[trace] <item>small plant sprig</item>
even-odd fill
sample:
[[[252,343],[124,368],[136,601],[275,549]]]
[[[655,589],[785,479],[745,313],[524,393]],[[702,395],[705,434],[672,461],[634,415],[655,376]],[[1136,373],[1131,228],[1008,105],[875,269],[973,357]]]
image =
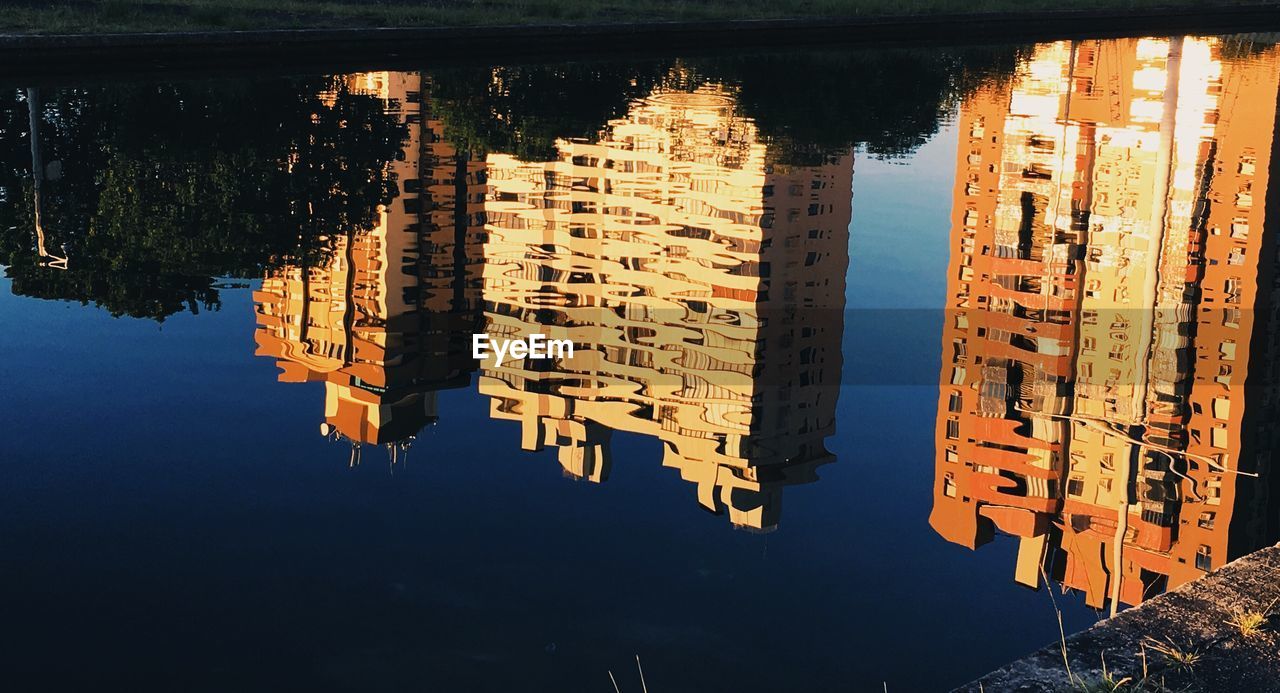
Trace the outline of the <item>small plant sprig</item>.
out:
[[[1236,628],[1244,638],[1254,638],[1266,631],[1268,622],[1274,614],[1274,609],[1280,598],[1274,599],[1263,610],[1236,608],[1232,610],[1232,617],[1225,622]]]
[[[1156,640],[1152,638],[1146,638],[1145,647],[1149,647],[1162,655],[1173,668],[1190,673],[1196,664],[1201,660],[1202,654],[1201,650],[1179,647],[1170,637],[1163,640]]]

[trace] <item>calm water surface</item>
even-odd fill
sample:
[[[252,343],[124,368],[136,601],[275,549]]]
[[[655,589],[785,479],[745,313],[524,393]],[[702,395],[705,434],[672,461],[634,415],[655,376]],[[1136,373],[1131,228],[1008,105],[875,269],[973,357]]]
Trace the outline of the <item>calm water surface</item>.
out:
[[[946,690],[1056,639],[1058,610],[1072,632],[1280,538],[1270,462],[1275,445],[1280,358],[1274,172],[1280,52],[1256,36],[1062,42],[1012,47],[826,52],[593,63],[499,65],[316,76],[12,86],[0,92],[0,352],[4,448],[0,460],[0,663],[21,690],[614,690],[641,690],[669,691]],[[573,357],[474,360],[471,336],[572,339]]]

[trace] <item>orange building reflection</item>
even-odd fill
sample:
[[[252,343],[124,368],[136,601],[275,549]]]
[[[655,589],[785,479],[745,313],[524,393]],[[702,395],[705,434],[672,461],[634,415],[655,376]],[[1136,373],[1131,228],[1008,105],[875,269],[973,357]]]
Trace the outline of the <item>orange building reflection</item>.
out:
[[[380,96],[406,127],[407,135],[400,158],[391,164],[389,174],[400,194],[382,210],[376,228],[329,239],[330,259],[319,267],[290,266],[270,273],[254,296],[257,306],[257,354],[276,358],[282,382],[320,381],[325,385],[325,432],[351,440],[355,460],[361,444],[390,445],[393,453],[436,417],[436,390],[467,385],[473,366],[466,337],[476,329],[480,296],[478,264],[481,260],[484,166],[459,154],[440,137],[441,123],[423,105],[424,78],[420,73],[378,72],[350,76],[351,88]]]
[[[663,441],[663,463],[696,485],[698,502],[711,512],[726,512],[734,526],[765,531],[777,525],[783,487],[816,479],[814,468],[833,459],[823,441],[834,432],[851,197],[852,152],[833,156],[817,167],[781,165],[752,122],[740,116],[731,90],[708,84],[696,90],[661,90],[632,105],[626,116],[610,122],[597,141],[560,141],[559,160],[529,163],[500,155],[490,155],[483,293],[485,329],[492,339],[526,338],[533,333],[576,343],[572,359],[484,361],[479,380],[480,393],[490,396],[492,417],[520,422],[525,450],[554,446],[567,476],[599,482],[609,476],[611,433],[619,431],[649,435]]]
[[[1154,593],[1180,585],[1264,544],[1277,530],[1267,520],[1269,489],[1254,474],[1266,475],[1276,437],[1277,396],[1276,232],[1264,225],[1268,175],[1272,167],[1280,68],[1274,49],[1238,62],[1222,40],[1188,38],[1067,42],[1042,45],[1011,84],[986,88],[963,105],[960,123],[937,432],[933,527],[947,540],[973,548],[990,541],[997,530],[1018,538],[1015,580],[1034,588],[1044,574],[1084,594],[1088,605],[1135,604]]]

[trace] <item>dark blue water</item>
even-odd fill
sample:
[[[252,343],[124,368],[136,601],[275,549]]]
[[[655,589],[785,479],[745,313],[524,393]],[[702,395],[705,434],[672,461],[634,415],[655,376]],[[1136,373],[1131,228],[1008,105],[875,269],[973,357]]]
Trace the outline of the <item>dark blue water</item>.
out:
[[[950,262],[955,251],[953,217],[964,96],[951,102],[934,97],[926,129],[908,132],[907,118],[885,111],[908,146],[867,126],[819,149],[852,152],[851,216],[831,225],[848,231],[840,373],[823,384],[839,395],[825,446],[835,461],[818,467],[816,481],[785,486],[777,521],[748,532],[699,505],[694,485],[663,464],[663,443],[649,434],[616,430],[607,482],[569,479],[557,461],[557,446],[523,452],[520,423],[494,419],[474,369],[460,386],[437,389],[436,416],[396,458],[371,443],[353,467],[348,443],[316,433],[326,414],[323,384],[277,382],[276,358],[255,355],[255,291],[279,268],[153,258],[120,272],[139,274],[213,277],[219,304],[191,312],[186,289],[166,288],[178,309],[135,318],[95,290],[33,289],[29,273],[0,280],[0,425],[4,435],[0,457],[0,663],[17,690],[610,690],[641,691],[638,656],[649,691],[941,690],[960,684],[1058,638],[1054,598],[1069,633],[1105,616],[1054,580],[1034,591],[1013,581],[1019,539],[1002,531],[978,552],[947,542],[930,526],[939,451],[935,448]],[[234,151],[236,132],[213,132],[211,144],[162,131],[169,153],[187,147]],[[109,252],[63,240],[73,271]],[[31,187],[13,184],[6,195],[18,227]],[[86,226],[58,232],[85,240],[108,227],[102,210]],[[13,89],[11,138],[27,114],[24,92]],[[156,228],[214,223],[180,213]],[[89,187],[98,201],[109,187],[100,168]],[[153,91],[146,83],[118,98],[135,104]],[[780,130],[810,146],[812,137],[788,121]],[[241,199],[246,218],[280,219]],[[19,138],[11,159],[27,166],[27,139]],[[574,123],[550,124],[555,136],[579,136]],[[763,107],[742,117],[764,127],[771,111]],[[43,135],[55,151],[70,124]],[[199,205],[173,192],[164,209]],[[692,75],[676,87],[694,90],[711,78]],[[125,136],[108,124],[88,140]],[[149,243],[123,251],[150,258]],[[63,271],[29,262],[39,276]],[[105,260],[94,277],[116,276]],[[75,149],[56,153],[73,166]]]
[[[978,558],[939,539],[929,526],[936,386],[850,385],[840,391],[837,434],[828,444],[838,462],[822,467],[818,483],[787,488],[783,527],[764,536],[735,530],[694,503],[689,485],[661,464],[660,445],[636,433],[614,440],[615,464],[607,484],[565,480],[552,452],[520,452],[518,425],[488,419],[488,399],[467,388],[441,394],[439,423],[427,429],[395,469],[372,451],[357,468],[348,468],[348,452],[315,434],[324,409],[320,386],[277,384],[272,360],[254,357],[254,313],[249,289],[225,291],[220,312],[175,315],[162,324],[111,317],[92,307],[0,294],[5,380],[4,582],[7,620],[24,625],[4,647],[13,665],[76,659],[65,680],[97,685],[425,690],[512,689],[609,690],[609,669],[626,689],[639,689],[634,656],[640,655],[648,685],[665,690],[775,690],[888,682],[907,690],[960,682],[1055,636],[1056,624],[1048,598],[1012,584],[998,545]],[[954,132],[946,131],[908,162],[858,164],[847,295],[854,308],[931,307],[942,301],[950,182],[937,173],[952,155]],[[846,363],[884,366],[925,381],[936,378],[941,324],[920,319],[907,330],[869,318],[843,340]],[[931,204],[904,204],[905,178],[931,190]],[[974,627],[1005,644],[1002,648],[973,648]],[[1074,628],[1092,622],[1089,613],[1069,613]]]

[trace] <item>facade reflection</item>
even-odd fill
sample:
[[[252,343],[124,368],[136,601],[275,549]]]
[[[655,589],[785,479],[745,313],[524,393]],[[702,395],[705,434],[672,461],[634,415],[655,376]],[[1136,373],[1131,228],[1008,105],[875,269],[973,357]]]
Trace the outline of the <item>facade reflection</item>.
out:
[[[1237,61],[1221,40],[1190,38],[1064,42],[1040,46],[1018,77],[1006,86],[986,88],[963,105],[960,121],[937,430],[933,526],[947,540],[973,548],[991,541],[997,530],[1018,538],[1015,580],[1035,588],[1044,575],[1082,593],[1091,606],[1130,604],[1188,581],[1274,539],[1268,471],[1277,428],[1276,233],[1265,218],[1280,74],[1274,50]]]
[[[407,140],[389,172],[400,193],[380,214],[374,229],[328,239],[329,260],[318,267],[288,266],[268,274],[254,298],[257,305],[257,354],[276,358],[281,382],[323,381],[325,389],[325,433],[353,442],[353,461],[357,461],[361,444],[387,445],[394,455],[423,427],[436,419],[436,391],[468,384],[473,366],[466,339],[476,328],[480,295],[478,263],[481,257],[484,168],[442,141],[441,124],[423,104],[424,77],[420,73],[380,72],[350,76],[351,89],[379,96],[407,128]]]
[[[753,122],[738,115],[732,92],[714,84],[691,91],[656,91],[609,124],[598,141],[561,141],[557,161],[524,163],[507,156],[490,156],[484,274],[485,329],[492,339],[526,338],[533,333],[573,341],[578,347],[572,359],[485,361],[479,380],[480,393],[490,396],[492,417],[520,422],[525,450],[554,446],[567,476],[599,482],[608,478],[613,431],[645,434],[663,441],[663,462],[696,486],[699,504],[745,529],[768,530],[777,525],[783,486],[815,480],[814,468],[833,459],[823,441],[834,432],[851,196],[852,152],[830,157],[821,166],[789,167],[774,163]]]

